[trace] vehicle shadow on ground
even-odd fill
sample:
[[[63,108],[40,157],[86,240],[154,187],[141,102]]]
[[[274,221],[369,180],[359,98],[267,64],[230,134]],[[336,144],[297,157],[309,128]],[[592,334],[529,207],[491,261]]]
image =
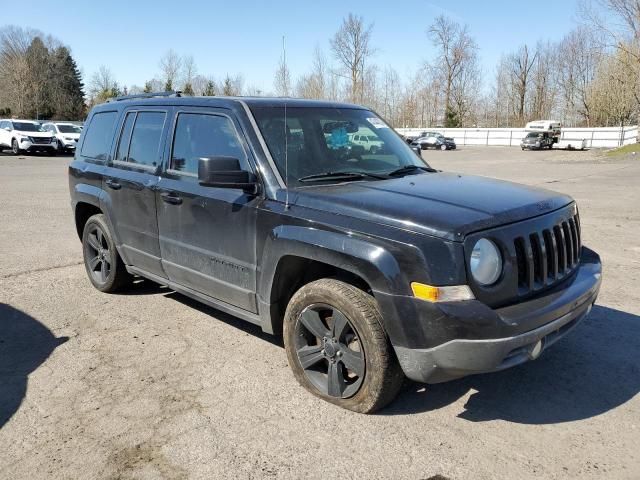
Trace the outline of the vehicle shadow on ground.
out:
[[[281,337],[272,335],[266,333],[258,326],[234,316],[190,298],[167,287],[145,279],[137,277],[131,286],[122,292],[118,292],[118,295],[148,295],[161,294],[168,298],[171,298],[189,307],[202,312],[237,329],[259,338],[277,346],[284,347]]]
[[[0,303],[0,430],[19,408],[26,394],[28,375],[40,366],[58,346],[66,342],[68,337],[55,337],[52,332],[41,323],[27,314],[4,303]]]
[[[602,414],[632,399],[640,390],[640,316],[607,307],[595,306],[587,319],[565,338],[546,351],[539,359],[502,372],[473,376],[442,384],[425,385],[409,382],[397,400],[381,413],[385,415],[409,414],[430,411],[445,407],[470,394],[460,418],[475,422],[479,422],[498,419],[523,424],[552,424],[584,419]]]

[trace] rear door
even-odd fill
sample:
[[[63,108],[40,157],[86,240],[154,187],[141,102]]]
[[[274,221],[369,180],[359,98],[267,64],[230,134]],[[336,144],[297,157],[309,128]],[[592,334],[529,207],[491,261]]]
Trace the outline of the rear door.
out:
[[[172,139],[168,141],[170,152],[169,161],[158,186],[157,195],[159,235],[163,268],[171,281],[248,311],[257,312],[255,293],[256,267],[255,225],[258,197],[238,189],[206,187],[200,185],[197,176],[199,157],[226,156],[238,158],[243,169],[252,171],[249,151],[239,126],[228,109],[185,108],[176,110]]]
[[[158,174],[162,160],[166,135],[166,125],[171,107],[133,107],[126,110],[121,118],[116,150],[113,159],[106,168],[103,184],[103,188],[109,195],[112,222],[118,238],[121,253],[126,263],[158,276],[166,278],[161,264],[156,213],[155,189],[159,180]]]

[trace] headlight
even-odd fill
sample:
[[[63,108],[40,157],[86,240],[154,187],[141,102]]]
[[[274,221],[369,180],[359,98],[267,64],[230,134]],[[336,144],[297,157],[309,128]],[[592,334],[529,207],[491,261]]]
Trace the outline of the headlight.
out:
[[[482,285],[487,286],[495,283],[500,277],[502,270],[502,258],[497,246],[491,241],[487,239],[479,239],[476,243],[472,251],[470,261],[470,267],[471,273],[476,282]]]
[[[64,137],[64,140],[70,141],[74,140],[73,138],[69,137]]]

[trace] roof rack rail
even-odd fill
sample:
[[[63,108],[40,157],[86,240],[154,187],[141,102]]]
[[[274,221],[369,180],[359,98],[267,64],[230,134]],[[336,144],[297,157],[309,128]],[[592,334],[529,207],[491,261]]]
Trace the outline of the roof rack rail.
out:
[[[182,91],[166,91],[164,92],[156,92],[136,94],[123,96],[114,97],[107,100],[107,102],[111,102],[127,100],[134,99],[151,98],[160,97],[181,97]]]

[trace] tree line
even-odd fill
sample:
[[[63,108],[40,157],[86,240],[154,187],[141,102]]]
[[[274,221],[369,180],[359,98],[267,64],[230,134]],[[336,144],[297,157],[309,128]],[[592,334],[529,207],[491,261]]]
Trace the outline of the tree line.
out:
[[[83,84],[80,71],[68,48],[53,37],[45,35],[40,31],[11,26],[0,29],[0,116],[12,116],[24,118],[74,120],[83,118],[86,108],[84,98]]]
[[[158,62],[158,73],[142,85],[120,85],[109,67],[103,66],[88,79],[86,103],[88,107],[114,96],[147,92],[180,90],[187,95],[273,95],[354,102],[373,108],[396,127],[460,126],[504,127],[523,126],[528,120],[548,118],[559,119],[567,126],[609,126],[637,122],[640,110],[640,8],[637,0],[584,0],[580,7],[580,23],[556,43],[540,39],[535,45],[524,44],[504,53],[493,71],[486,71],[480,64],[480,48],[469,27],[444,16],[437,16],[425,31],[425,41],[434,46],[435,56],[416,63],[415,72],[403,77],[390,65],[376,64],[375,26],[361,16],[349,14],[324,46],[318,45],[311,54],[309,70],[294,80],[283,55],[275,68],[272,91],[245,84],[242,73],[228,74],[221,78],[200,73],[193,56],[179,54],[170,48]],[[0,90],[0,107],[29,116],[52,116],[61,118],[81,110],[82,81],[69,50],[50,37],[12,27],[2,31],[0,37],[0,81],[11,88]],[[73,98],[72,108],[65,110],[61,100]]]

